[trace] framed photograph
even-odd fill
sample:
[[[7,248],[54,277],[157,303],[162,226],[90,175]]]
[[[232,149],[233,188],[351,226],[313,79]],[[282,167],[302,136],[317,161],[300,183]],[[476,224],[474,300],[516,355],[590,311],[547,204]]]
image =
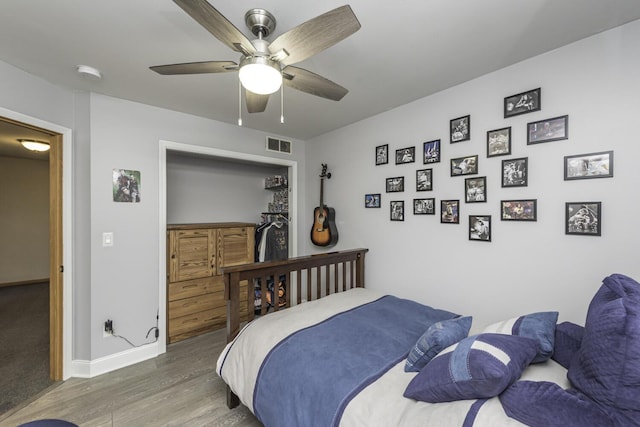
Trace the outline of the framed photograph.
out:
[[[113,197],[113,201],[116,202],[139,203],[141,200],[141,172],[136,170],[113,169],[112,175],[113,185],[112,189]]]
[[[387,178],[386,181],[386,191],[387,193],[396,192],[403,192],[404,190],[404,177],[393,177],[391,178]]]
[[[502,187],[522,187],[528,185],[528,158],[520,158],[516,159],[502,160]]]
[[[604,178],[613,177],[613,151],[600,152],[568,156],[564,156],[564,180],[588,179],[595,178]]]
[[[501,200],[501,221],[537,221],[537,199],[528,199],[526,200]]]
[[[568,115],[527,123],[527,143],[528,145],[553,141],[568,139]]]
[[[393,221],[404,221],[404,201],[391,201],[390,204],[390,220]]]
[[[464,157],[451,159],[451,176],[456,176],[474,174],[478,174],[478,155]]]
[[[469,240],[482,241],[491,242],[491,215],[469,215]]]
[[[381,194],[377,193],[378,194],[366,194],[365,197],[365,208],[380,208],[381,206]]]
[[[441,200],[441,223],[446,223],[459,224],[459,200]]]
[[[430,169],[416,170],[416,191],[429,191],[433,190],[432,182],[433,174],[433,169],[429,168]]]
[[[441,161],[441,144],[439,139],[437,140],[429,141],[423,143],[423,164],[437,163]]]
[[[409,147],[396,150],[396,164],[400,164],[411,163],[415,162],[415,147]]]
[[[375,152],[376,156],[375,165],[380,165],[389,163],[388,162],[388,144],[383,145],[377,146]]]
[[[435,215],[435,198],[425,198],[421,199],[413,199],[413,211],[414,215]]]
[[[578,235],[601,236],[601,223],[602,221],[601,202],[566,202],[566,225],[565,234],[572,235]]]
[[[528,113],[541,110],[541,88],[536,89],[510,96],[504,98],[504,118],[506,118]]]
[[[463,141],[470,140],[470,115],[465,116],[450,120],[450,142],[455,143]]]
[[[508,127],[500,129],[492,130],[487,132],[487,157],[491,157],[502,156],[511,154],[511,127]]]
[[[487,202],[486,193],[486,177],[474,177],[472,178],[465,178],[465,202],[470,203]]]

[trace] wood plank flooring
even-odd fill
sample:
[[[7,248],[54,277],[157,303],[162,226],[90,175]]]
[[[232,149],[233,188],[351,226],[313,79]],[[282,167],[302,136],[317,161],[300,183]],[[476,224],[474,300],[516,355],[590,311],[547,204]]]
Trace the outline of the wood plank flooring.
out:
[[[224,346],[226,331],[220,330],[169,345],[165,354],[150,360],[90,379],[72,378],[51,388],[35,400],[18,409],[0,416],[0,426],[14,427],[32,420],[48,418],[64,419],[84,427],[157,426],[214,426],[237,427],[261,427],[261,423],[242,405],[230,411],[226,405],[225,384],[215,372],[215,363]]]

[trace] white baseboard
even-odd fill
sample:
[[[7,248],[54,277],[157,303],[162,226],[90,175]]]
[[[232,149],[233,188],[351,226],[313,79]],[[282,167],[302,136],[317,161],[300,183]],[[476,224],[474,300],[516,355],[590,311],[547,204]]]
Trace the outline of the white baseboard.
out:
[[[150,344],[93,360],[89,361],[85,360],[71,360],[71,377],[90,378],[97,376],[153,358],[159,355],[157,342]]]

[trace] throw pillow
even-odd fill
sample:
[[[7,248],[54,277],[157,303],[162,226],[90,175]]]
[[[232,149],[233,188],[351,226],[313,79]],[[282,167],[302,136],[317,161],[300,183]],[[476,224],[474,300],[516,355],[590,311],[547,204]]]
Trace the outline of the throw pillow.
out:
[[[554,360],[567,369],[568,369],[571,361],[580,348],[584,332],[584,327],[570,322],[562,322],[556,326],[554,350],[552,358]]]
[[[407,358],[404,370],[406,372],[418,372],[435,356],[441,351],[467,337],[472,323],[472,317],[468,316],[441,321],[430,326],[427,330],[418,340],[411,350]]]
[[[558,315],[558,311],[551,311],[549,312],[541,312],[529,314],[493,324],[485,328],[482,332],[489,333],[497,333],[511,335],[516,335],[530,338],[538,341],[538,352],[532,363],[538,363],[547,361],[553,355],[555,336],[555,331]]]
[[[468,399],[477,399],[497,396],[520,377],[523,371],[537,354],[537,341],[525,337],[487,333],[466,338],[443,351],[435,357],[414,377],[405,390],[404,396],[416,400],[434,403]]]

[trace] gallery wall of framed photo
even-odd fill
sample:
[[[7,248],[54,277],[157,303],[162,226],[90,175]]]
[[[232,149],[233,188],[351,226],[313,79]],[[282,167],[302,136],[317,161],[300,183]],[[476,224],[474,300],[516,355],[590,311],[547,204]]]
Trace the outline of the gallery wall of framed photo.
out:
[[[409,146],[403,141],[375,146],[375,166],[388,168],[390,176],[380,183],[376,193],[365,194],[365,208],[382,208],[385,202],[383,194],[387,196],[390,221],[403,222],[408,215],[439,215],[441,224],[462,224],[467,227],[469,241],[492,242],[492,215],[500,221],[538,222],[538,203],[544,203],[544,191],[533,195],[529,192],[523,192],[522,197],[512,197],[514,189],[526,189],[537,176],[532,176],[527,151],[536,149],[539,144],[558,143],[569,139],[569,114],[548,116],[543,108],[542,86],[502,97],[503,121],[488,130],[476,125],[471,133],[471,114],[453,117],[449,122],[449,135],[425,134],[424,140]],[[562,164],[565,183],[557,185],[571,185],[567,181],[614,177],[614,151],[609,151],[578,153],[565,156]],[[564,210],[564,230],[566,235],[602,236],[602,201],[578,201],[566,200]],[[434,170],[448,168],[448,179],[460,181],[458,192],[442,194],[434,180]],[[458,147],[469,144],[463,156],[448,154],[448,147],[453,144]],[[524,115],[531,117],[524,127],[511,125],[512,118]],[[489,195],[489,187],[497,188],[498,183],[492,182],[497,176],[501,190]],[[512,154],[514,143],[518,145],[517,156]],[[559,167],[560,163],[545,159],[551,165]],[[430,192],[428,198],[420,192]],[[562,107],[555,106],[552,110],[557,111]]]

